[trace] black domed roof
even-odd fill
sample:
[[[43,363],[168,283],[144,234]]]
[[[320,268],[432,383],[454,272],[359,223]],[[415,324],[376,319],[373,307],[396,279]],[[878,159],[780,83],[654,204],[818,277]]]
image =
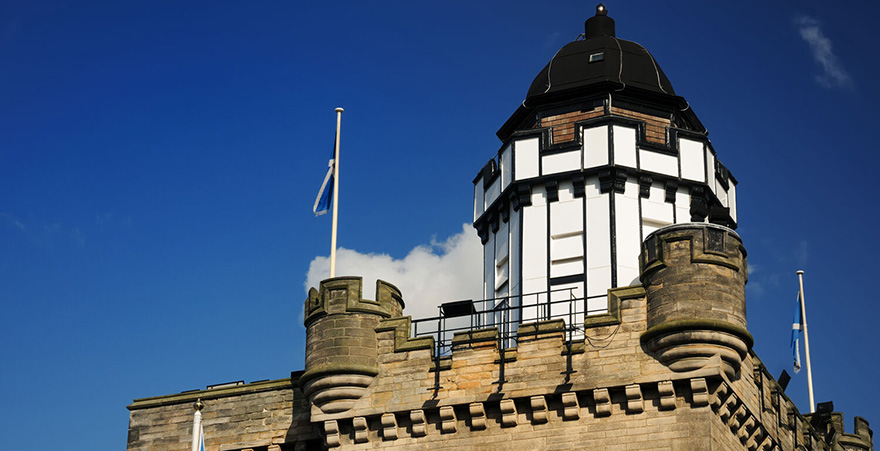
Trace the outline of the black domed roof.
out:
[[[631,100],[642,101],[661,108],[669,107],[688,117],[687,122],[696,130],[704,130],[685,99],[676,95],[672,85],[651,54],[643,47],[635,42],[618,39],[615,34],[615,21],[608,16],[604,5],[598,4],[596,15],[586,21],[583,39],[568,43],[560,49],[534,79],[523,102],[496,134],[503,142],[521,127],[532,128],[535,124],[528,119],[536,112],[544,108],[553,108],[561,103],[608,94],[620,95]]]
[[[538,74],[529,88],[525,102],[527,106],[543,97],[558,97],[559,93],[591,87],[612,84],[616,85],[615,90],[634,88],[672,96],[676,95],[671,84],[647,49],[636,43],[616,38],[614,22],[606,13],[604,6],[600,4],[596,15],[585,22],[585,39],[572,42],[564,46]]]

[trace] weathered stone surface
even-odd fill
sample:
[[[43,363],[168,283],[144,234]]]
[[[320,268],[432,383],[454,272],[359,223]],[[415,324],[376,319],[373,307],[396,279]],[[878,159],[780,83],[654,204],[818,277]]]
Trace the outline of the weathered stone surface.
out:
[[[668,308],[651,311],[651,287],[623,287],[608,294],[619,305],[615,316],[585,324],[584,339],[574,341],[569,354],[563,321],[547,321],[521,325],[517,349],[500,353],[497,328],[484,328],[456,335],[452,353],[435,360],[431,341],[409,337],[410,320],[391,308],[387,317],[378,306],[354,301],[350,294],[355,286],[348,282],[316,297],[326,302],[310,317],[308,371],[292,374],[293,378],[137,400],[131,406],[128,450],[187,450],[192,434],[192,402],[202,398],[207,451],[292,451],[335,448],[358,450],[375,449],[423,450],[494,449],[527,450],[556,449],[659,450],[769,450],[794,451],[796,443],[810,442],[817,450],[823,439],[807,423],[752,352],[739,347],[744,337],[711,322],[699,324],[707,329],[681,328],[674,318],[649,328],[652,314],[695,315],[696,310]],[[870,450],[872,437],[867,422],[857,418],[853,435],[842,431],[842,419],[835,418],[829,427],[839,428],[839,440],[853,450]],[[652,348],[651,343],[704,359],[700,365],[680,367],[676,356],[668,360]],[[664,253],[667,264],[692,241],[681,239],[672,243],[683,248]],[[732,363],[724,358],[740,359],[739,370],[731,374]],[[719,309],[719,318],[738,313],[733,309]],[[711,261],[704,264],[730,271],[730,266]],[[654,291],[661,303],[670,303],[671,298]],[[729,349],[733,358],[710,346]],[[704,279],[701,283],[717,283],[711,274]],[[710,345],[704,355],[695,350]],[[396,300],[390,290],[384,298]],[[657,275],[669,267],[654,269]],[[655,333],[647,342],[644,334]]]

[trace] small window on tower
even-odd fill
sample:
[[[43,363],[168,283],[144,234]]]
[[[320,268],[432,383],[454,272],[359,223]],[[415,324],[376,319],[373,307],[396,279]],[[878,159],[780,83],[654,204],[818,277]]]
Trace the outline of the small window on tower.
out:
[[[595,53],[590,55],[589,57],[589,61],[590,63],[599,62],[604,60],[604,52],[598,52],[600,53]]]

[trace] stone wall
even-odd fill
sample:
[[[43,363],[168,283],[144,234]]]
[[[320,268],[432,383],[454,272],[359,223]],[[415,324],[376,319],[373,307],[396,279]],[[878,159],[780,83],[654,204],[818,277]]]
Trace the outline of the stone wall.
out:
[[[130,418],[127,449],[131,451],[181,451],[190,449],[194,413],[193,404],[200,398],[205,405],[202,411],[202,423],[205,435],[206,450],[219,451],[252,449],[257,450],[280,451],[313,449],[321,444],[311,425],[307,401],[298,387],[298,378],[289,378],[224,388],[210,389],[136,400],[129,406]]]
[[[305,372],[293,373],[292,378],[136,400],[131,406],[128,450],[184,450],[190,445],[194,400],[201,399],[207,451],[283,451],[324,448],[426,450],[478,449],[731,450],[873,450],[868,422],[856,417],[853,433],[845,433],[840,413],[816,417],[802,416],[750,348],[744,310],[745,252],[738,237],[727,228],[705,224],[663,228],[646,240],[642,257],[642,285],[609,290],[609,313],[584,319],[583,338],[568,342],[563,320],[519,324],[515,348],[502,349],[497,328],[489,327],[454,334],[451,354],[437,359],[432,337],[411,337],[411,318],[402,315],[403,299],[398,289],[384,282],[377,283],[376,302],[362,299],[360,278],[339,278],[323,281],[319,290],[311,290],[306,305],[308,344]]]

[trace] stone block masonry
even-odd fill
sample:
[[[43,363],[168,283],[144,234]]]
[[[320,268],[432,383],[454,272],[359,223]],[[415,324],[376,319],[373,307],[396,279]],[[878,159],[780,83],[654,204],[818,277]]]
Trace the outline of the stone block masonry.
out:
[[[499,333],[495,326],[455,333],[450,354],[437,361],[432,337],[411,337],[411,319],[402,315],[404,302],[401,292],[386,282],[377,283],[376,301],[362,299],[360,278],[326,279],[306,300],[307,350],[305,371],[292,373],[291,378],[135,400],[131,406],[128,450],[186,450],[192,435],[193,402],[201,398],[207,451],[282,451],[324,449],[464,450],[473,449],[540,450],[589,449],[616,450],[718,450],[781,451],[839,449],[865,451],[874,449],[869,424],[859,417],[853,433],[844,432],[842,415],[836,413],[824,421],[801,415],[752,351],[744,316],[745,252],[739,237],[727,228],[706,224],[685,224],[661,229],[647,238],[642,248],[642,284],[609,290],[615,313],[600,321],[583,320],[584,337],[569,344],[563,320],[519,324],[515,349],[500,349]]]

